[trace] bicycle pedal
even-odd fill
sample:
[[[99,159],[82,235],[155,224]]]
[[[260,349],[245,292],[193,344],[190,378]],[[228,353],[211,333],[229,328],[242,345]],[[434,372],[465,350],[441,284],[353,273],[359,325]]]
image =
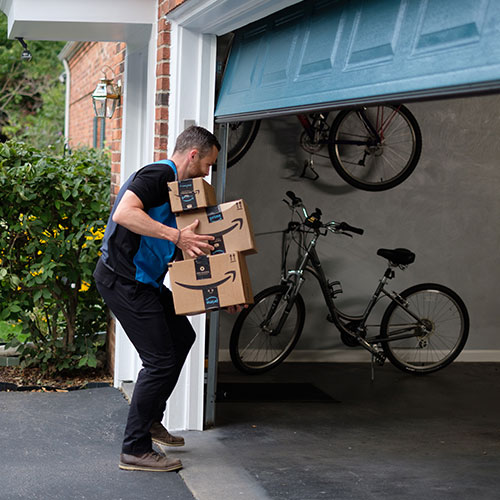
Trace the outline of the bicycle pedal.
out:
[[[373,354],[372,357],[372,363],[373,361],[379,366],[383,366],[385,362],[386,358],[385,356],[379,353],[377,354]]]

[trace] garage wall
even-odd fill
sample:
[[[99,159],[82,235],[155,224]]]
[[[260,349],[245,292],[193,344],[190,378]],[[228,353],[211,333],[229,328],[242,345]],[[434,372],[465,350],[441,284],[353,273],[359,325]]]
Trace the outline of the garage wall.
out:
[[[255,293],[279,281],[280,234],[262,234],[285,228],[289,218],[289,210],[281,200],[286,190],[293,190],[310,208],[321,207],[325,219],[344,220],[365,229],[365,235],[349,238],[330,234],[320,242],[318,249],[327,275],[342,282],[344,292],[338,300],[341,306],[352,312],[359,311],[375,288],[385,268],[385,261],[376,255],[377,248],[408,247],[417,254],[416,262],[404,272],[398,272],[392,286],[396,291],[420,282],[436,282],[448,285],[459,293],[467,304],[471,318],[471,331],[466,349],[476,351],[500,350],[500,338],[498,334],[500,283],[500,170],[499,165],[500,95],[408,104],[420,124],[423,138],[422,156],[415,172],[401,185],[389,191],[374,193],[357,190],[344,183],[332,168],[328,159],[315,157],[315,167],[320,177],[317,181],[300,177],[307,154],[298,145],[300,126],[296,117],[284,117],[263,121],[257,138],[249,153],[236,165],[228,170],[226,200],[244,198],[250,207],[260,253],[247,258]],[[302,290],[307,306],[306,325],[297,349],[310,352],[329,350],[339,356],[348,351],[341,342],[336,328],[325,320],[327,312],[318,285],[310,279]],[[225,359],[229,336],[234,317],[223,313],[221,323],[221,359]],[[491,359],[491,353],[471,353],[468,359]]]

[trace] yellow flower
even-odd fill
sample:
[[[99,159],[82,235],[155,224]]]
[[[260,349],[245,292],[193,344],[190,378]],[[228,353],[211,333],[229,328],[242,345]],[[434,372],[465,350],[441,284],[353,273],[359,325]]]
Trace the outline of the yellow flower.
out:
[[[83,292],[88,290],[90,287],[91,286],[90,283],[83,281],[82,282],[81,287],[79,291],[79,292]]]
[[[90,227],[89,231],[92,233],[92,236],[86,236],[86,239],[91,240],[100,240],[104,237],[104,233],[105,229],[106,228],[94,229],[94,227]]]

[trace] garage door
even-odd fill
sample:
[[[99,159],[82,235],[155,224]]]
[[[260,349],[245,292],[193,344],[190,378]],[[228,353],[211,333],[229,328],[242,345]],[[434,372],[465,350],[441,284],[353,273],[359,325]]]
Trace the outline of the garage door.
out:
[[[237,31],[225,73],[215,113],[219,122],[263,117],[272,114],[285,114],[305,110],[343,107],[362,102],[398,101],[491,91],[500,88],[500,2],[496,0],[363,0],[341,1],[309,0],[295,5]]]

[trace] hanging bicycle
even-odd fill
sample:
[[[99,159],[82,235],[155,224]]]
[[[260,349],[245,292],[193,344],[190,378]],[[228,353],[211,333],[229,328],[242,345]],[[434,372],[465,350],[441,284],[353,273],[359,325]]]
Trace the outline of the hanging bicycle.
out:
[[[296,115],[303,129],[300,139],[301,148],[311,155],[319,155],[324,146],[328,146],[328,156],[334,168],[343,180],[356,188],[369,191],[384,191],[400,184],[412,174],[419,160],[422,148],[421,132],[417,121],[408,108],[401,104],[385,104],[376,106],[366,106],[340,111],[329,125],[330,111]],[[228,167],[234,165],[247,153],[255,139],[260,125],[260,121],[240,121],[229,123]],[[318,176],[313,167],[314,176]],[[312,159],[309,164],[312,168]]]

